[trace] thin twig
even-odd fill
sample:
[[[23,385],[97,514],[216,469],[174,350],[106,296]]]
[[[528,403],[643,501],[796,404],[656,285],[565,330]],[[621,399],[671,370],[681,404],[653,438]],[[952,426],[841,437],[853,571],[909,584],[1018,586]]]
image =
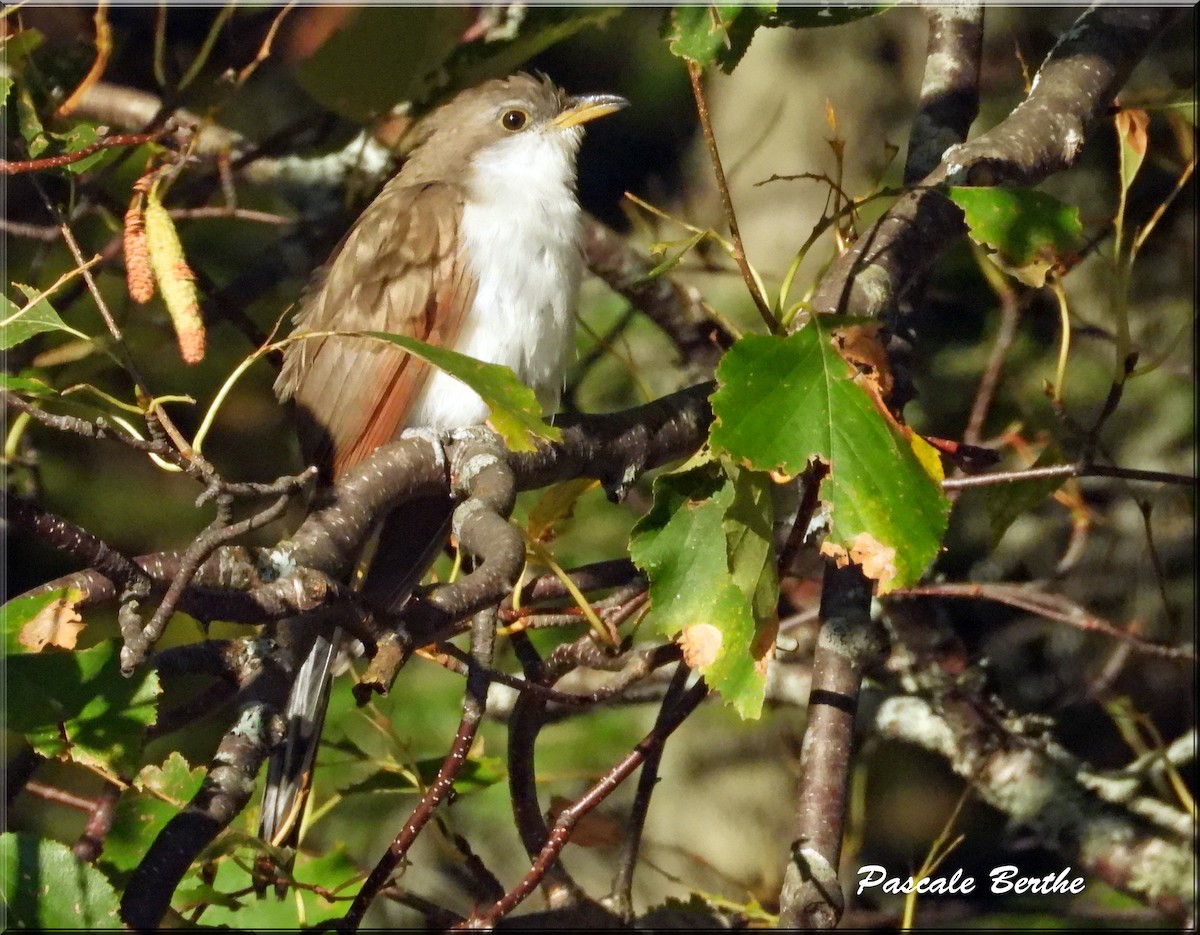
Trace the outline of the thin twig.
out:
[[[343,931],[356,932],[368,908],[388,883],[392,874],[405,858],[420,832],[433,816],[434,812],[452,791],[454,780],[467,761],[467,757],[485,713],[488,683],[482,672],[491,666],[495,633],[495,609],[476,613],[472,627],[472,658],[475,668],[468,677],[462,715],[451,748],[436,777],[410,815],[386,852],[370,873],[339,926]]]
[[[1145,654],[1195,663],[1197,657],[1193,651],[1180,647],[1152,643],[1095,615],[1063,595],[1049,594],[1031,589],[1028,585],[972,583],[939,583],[892,591],[889,597],[893,599],[916,597],[962,598],[995,601],[1073,626],[1086,632],[1097,632],[1129,644],[1137,651]]]
[[[218,517],[196,538],[185,553],[178,570],[162,601],[149,622],[142,628],[138,638],[131,644],[128,638],[121,652],[122,672],[129,672],[145,658],[145,654],[159,639],[185,591],[201,566],[218,547],[231,540],[272,522],[284,513],[291,499],[291,494],[284,494],[268,507],[238,523],[228,524],[220,509]]]
[[[579,820],[599,805],[644,762],[648,755],[661,749],[670,736],[708,695],[708,687],[701,678],[670,710],[664,709],[651,731],[619,762],[582,796],[560,813],[533,865],[520,882],[499,901],[484,911],[475,914],[457,929],[488,927],[504,917],[533,892],[549,867],[556,862]]]
[[[664,746],[660,745],[648,752],[640,770],[637,788],[627,824],[627,833],[620,859],[618,872],[614,880],[612,898],[616,912],[626,921],[633,918],[632,888],[645,822],[648,815],[651,796],[659,780],[658,770]],[[660,729],[667,713],[678,703],[690,671],[686,665],[681,663],[677,668],[661,704],[655,727]]]
[[[1040,479],[1084,477],[1105,477],[1144,482],[1196,486],[1196,477],[1168,472],[1153,471],[1110,466],[1078,463],[1038,467],[1014,471],[994,472],[967,477],[947,479],[942,484],[942,488],[947,491]]]
[[[689,58],[687,66],[702,130],[708,149],[724,210],[730,229],[734,257],[757,309],[769,331],[773,334],[779,330],[779,325],[759,287],[757,280],[748,262],[714,135],[702,83],[703,68]]]
[[[156,140],[174,129],[171,125],[165,125],[154,132],[135,134],[120,134],[106,137],[73,152],[35,159],[15,161],[0,159],[0,174],[11,175],[33,172],[57,168],[78,162],[102,150],[111,148],[137,146]]]

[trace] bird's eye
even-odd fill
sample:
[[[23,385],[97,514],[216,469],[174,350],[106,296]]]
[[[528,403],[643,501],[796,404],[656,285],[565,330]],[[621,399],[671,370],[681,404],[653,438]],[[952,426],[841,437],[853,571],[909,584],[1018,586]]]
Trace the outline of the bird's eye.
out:
[[[501,118],[501,123],[504,128],[511,132],[515,132],[519,131],[525,127],[529,119],[529,114],[525,111],[521,109],[512,109],[505,112]]]

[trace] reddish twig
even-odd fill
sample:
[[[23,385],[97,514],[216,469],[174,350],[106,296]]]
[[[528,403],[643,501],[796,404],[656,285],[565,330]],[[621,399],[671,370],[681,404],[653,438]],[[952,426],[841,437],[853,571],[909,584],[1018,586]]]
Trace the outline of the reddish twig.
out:
[[[357,931],[368,908],[388,883],[393,873],[405,858],[417,837],[452,790],[454,780],[464,765],[486,710],[488,682],[482,672],[491,665],[495,632],[495,610],[485,610],[475,615],[472,628],[472,657],[475,667],[468,677],[462,715],[451,748],[435,779],[405,822],[385,854],[373,868],[343,919],[339,929],[350,932]]]
[[[101,792],[90,815],[84,831],[78,840],[72,845],[72,852],[79,859],[88,863],[94,863],[101,853],[115,814],[116,805],[122,791],[120,786],[112,782],[107,782]]]
[[[601,803],[651,755],[659,751],[671,735],[708,695],[708,686],[701,679],[672,706],[664,706],[654,727],[628,754],[571,806],[560,813],[533,865],[519,883],[495,904],[482,912],[475,913],[457,929],[489,928],[519,905],[538,885],[548,868],[555,863],[578,821]]]
[[[1130,645],[1136,652],[1193,663],[1198,659],[1194,652],[1183,648],[1153,643],[1092,614],[1080,605],[1061,595],[1045,593],[1033,590],[1026,585],[970,583],[941,583],[894,590],[889,596],[895,599],[933,597],[986,600],[1000,603],[1069,625],[1086,632],[1096,632]]]
[[[645,823],[648,814],[651,797],[659,778],[658,770],[664,746],[660,745],[648,752],[640,770],[637,788],[627,824],[627,833],[620,859],[618,871],[613,884],[613,899],[615,910],[622,919],[629,920],[633,917],[632,887]],[[659,727],[665,714],[677,703],[689,673],[687,666],[681,663],[677,668],[663,700],[655,726]]]
[[[31,781],[24,784],[23,790],[34,797],[47,801],[52,802],[84,812],[91,813],[99,804],[97,799],[78,795],[62,789],[39,782]]]
[[[119,134],[103,138],[74,152],[36,159],[16,161],[0,159],[0,174],[12,175],[58,168],[80,161],[104,149],[142,145],[160,138],[174,129],[169,125],[152,132],[133,134]]]

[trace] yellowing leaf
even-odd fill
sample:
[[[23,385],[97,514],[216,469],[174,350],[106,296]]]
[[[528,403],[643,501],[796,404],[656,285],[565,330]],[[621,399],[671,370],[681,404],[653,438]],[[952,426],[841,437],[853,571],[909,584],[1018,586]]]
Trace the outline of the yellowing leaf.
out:
[[[35,653],[50,645],[69,650],[74,648],[79,633],[86,625],[76,610],[76,605],[83,597],[83,593],[77,589],[71,588],[63,590],[22,626],[18,638],[19,644]]]
[[[847,325],[840,317],[835,324],[820,318],[787,337],[746,336],[728,351],[717,371],[718,389],[711,398],[715,419],[709,438],[713,448],[754,469],[793,478],[816,458],[830,467],[820,487],[820,497],[830,510],[830,545],[849,553],[866,533],[876,545],[866,550],[881,559],[871,564],[878,573],[879,592],[915,583],[937,555],[947,527],[949,505],[940,489],[940,465],[934,474],[928,452],[883,409],[877,397],[834,346],[830,333]],[[887,549],[894,550],[894,556],[881,560]]]
[[[1148,134],[1149,116],[1146,111],[1138,109],[1121,109],[1114,117],[1117,135],[1120,141],[1120,173],[1122,190],[1127,192],[1143,163],[1148,149]]]

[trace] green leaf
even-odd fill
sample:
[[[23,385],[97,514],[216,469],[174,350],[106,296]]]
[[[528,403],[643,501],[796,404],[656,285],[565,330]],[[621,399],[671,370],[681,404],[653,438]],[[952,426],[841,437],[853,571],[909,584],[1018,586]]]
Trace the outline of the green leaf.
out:
[[[534,439],[560,440],[561,432],[541,419],[541,408],[533,391],[521,382],[509,368],[477,360],[447,349],[434,346],[409,337],[381,332],[362,332],[367,336],[383,339],[397,345],[460,380],[477,393],[491,409],[490,424],[511,451],[529,451],[535,449]]]
[[[1064,203],[1044,193],[1030,190],[992,187],[952,187],[946,189],[947,195],[963,210],[971,239],[995,251],[1000,267],[1035,286],[1044,283],[1045,272],[1062,256],[1079,248],[1083,240],[1078,208]],[[1034,270],[1021,276],[1020,271],[1030,268]]]
[[[16,376],[6,373],[0,373],[0,389],[21,395],[36,397],[45,397],[58,395],[52,387],[37,378]]]
[[[9,927],[16,929],[40,930],[61,929],[105,930],[120,928],[119,897],[112,885],[98,869],[78,859],[65,844],[30,834],[7,832],[0,836],[0,882]]]
[[[63,331],[87,340],[87,336],[80,333],[66,324],[54,309],[47,298],[43,298],[24,310],[5,295],[0,295],[0,350],[7,350],[40,333],[51,331]],[[17,287],[26,294],[28,300],[33,298],[40,293],[31,287],[17,283]]]
[[[51,133],[50,135],[60,141],[63,153],[73,153],[83,149],[95,142],[97,138],[96,127],[89,123],[80,123],[70,130],[63,133]],[[94,167],[101,161],[107,158],[116,158],[118,151],[114,149],[102,149],[75,162],[66,164],[64,168],[74,174],[80,174]]]
[[[215,879],[211,885],[201,883],[195,871],[175,894],[172,904],[177,911],[186,913],[202,904],[211,906],[204,912],[203,921],[206,926],[225,926],[238,931],[261,930],[294,931],[315,926],[345,914],[347,902],[331,902],[310,888],[294,890],[286,899],[260,898],[251,892],[255,882],[250,873],[235,860],[225,859],[218,862]],[[315,858],[298,852],[293,870],[294,879],[325,891],[344,893],[361,878],[361,873],[347,855],[341,844]],[[258,851],[250,849],[249,861],[242,855],[242,864],[250,865]]]
[[[658,244],[651,247],[651,253],[656,256],[665,255],[664,259],[648,272],[638,281],[639,285],[647,283],[661,276],[675,267],[683,260],[685,256],[710,235],[712,231],[702,230],[683,240]],[[677,251],[673,253],[669,250],[672,246],[677,247]]]
[[[774,636],[774,615],[757,619],[755,613],[768,560],[773,569],[773,554],[762,548],[761,535],[766,518],[761,512],[760,480],[752,479],[732,467],[737,476],[732,480],[721,463],[695,459],[678,471],[655,479],[653,508],[634,528],[630,555],[650,580],[651,609],[646,622],[660,634],[680,640],[686,658],[744,719],[759,716],[765,693],[764,641],[768,647]]]
[[[508,21],[498,23],[492,34],[459,45],[445,63],[444,69],[449,78],[448,91],[474,86],[490,77],[513,73],[534,56],[585,29],[600,28],[622,12],[621,7],[587,6],[571,8],[530,5],[518,11],[514,4],[491,9],[503,9]]]
[[[829,549],[840,557],[848,553],[863,564],[865,573],[879,582],[879,593],[914,583],[937,555],[947,524],[949,506],[940,489],[940,478],[933,478],[923,466],[905,432],[884,417],[870,393],[855,378],[854,370],[833,346],[832,332],[854,320],[839,318],[835,322],[817,321],[784,338],[746,335],[726,355],[717,371],[718,389],[711,398],[715,419],[709,438],[713,448],[752,468],[792,478],[816,458],[830,467],[819,494],[830,511]]]
[[[37,158],[49,147],[49,141],[47,137],[27,88],[20,87],[16,96],[16,111],[19,131],[26,144],[26,149],[30,158]]]
[[[109,641],[87,650],[72,652],[48,650],[41,653],[12,655],[7,661],[9,689],[6,726],[24,734],[37,751],[48,757],[64,756],[120,777],[133,773],[144,739],[145,730],[155,719],[159,688],[157,674],[148,667],[127,678],[121,674],[118,643]]]
[[[180,752],[172,752],[161,766],[151,765],[143,768],[134,781],[133,788],[126,790],[118,800],[111,825],[99,861],[116,884],[122,885],[144,857],[150,844],[168,823],[199,792],[206,770],[201,767],[191,768]]]
[[[3,58],[11,73],[16,74],[26,59],[44,40],[43,35],[36,29],[26,28],[4,37],[0,42]]]
[[[430,758],[419,761],[416,765],[422,785],[417,785],[410,774],[393,770],[380,770],[366,779],[340,788],[343,795],[385,792],[398,793],[418,793],[434,782],[445,758]],[[504,780],[507,775],[503,759],[494,757],[469,758],[463,765],[453,783],[455,793],[461,795],[482,790]]]
[[[725,72],[731,72],[747,51],[755,31],[775,9],[775,3],[761,3],[750,6],[713,4],[677,7],[670,12],[664,26],[664,33],[672,53],[679,57],[692,61],[703,67],[719,64]]]
[[[527,536],[534,541],[545,541],[553,538],[559,524],[571,518],[580,498],[600,485],[592,478],[576,478],[552,485],[544,490],[529,512],[525,525]]]

